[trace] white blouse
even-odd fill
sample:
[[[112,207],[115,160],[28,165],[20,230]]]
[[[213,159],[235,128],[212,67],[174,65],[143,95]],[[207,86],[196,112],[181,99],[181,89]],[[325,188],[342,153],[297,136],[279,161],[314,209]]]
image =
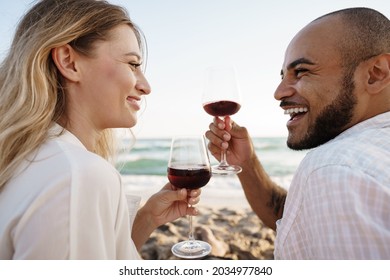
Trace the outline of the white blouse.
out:
[[[0,259],[141,259],[131,238],[131,220],[138,208],[139,199],[132,197],[127,198],[134,204],[128,207],[120,175],[112,165],[97,155],[88,151],[74,135],[67,131],[56,137],[63,127],[56,125],[49,131],[53,136],[41,146],[35,155],[20,166],[13,177],[0,192]],[[134,212],[129,216],[128,208]]]

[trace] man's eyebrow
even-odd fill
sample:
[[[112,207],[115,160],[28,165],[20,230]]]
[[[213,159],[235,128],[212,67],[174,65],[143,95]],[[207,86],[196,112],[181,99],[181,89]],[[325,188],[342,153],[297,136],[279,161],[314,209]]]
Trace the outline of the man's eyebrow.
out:
[[[298,59],[297,59],[292,62],[287,66],[287,70],[293,69],[294,68],[298,65],[301,64],[305,64],[314,65],[315,63],[305,58],[300,58]],[[280,73],[281,75],[282,77],[284,73],[283,70],[283,68]]]
[[[314,62],[311,61],[305,58],[300,58],[290,63],[287,67],[288,70],[294,68],[298,65],[301,64],[305,64],[314,65]]]

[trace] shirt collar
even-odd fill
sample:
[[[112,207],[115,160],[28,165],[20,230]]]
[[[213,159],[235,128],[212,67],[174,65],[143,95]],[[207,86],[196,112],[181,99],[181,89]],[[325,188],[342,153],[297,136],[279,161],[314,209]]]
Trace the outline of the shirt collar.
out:
[[[58,124],[59,123],[53,123],[52,127],[49,130],[49,138],[53,138],[57,137],[58,139],[62,141],[67,142],[85,149],[86,150],[87,150],[85,146],[82,143],[76,136],[66,129]]]
[[[389,127],[390,125],[390,112],[387,112],[380,114],[368,119],[361,122],[355,125],[341,133],[336,139],[340,139],[345,137],[349,137],[349,136],[360,132],[363,130],[370,128],[370,129],[375,128],[380,128]]]

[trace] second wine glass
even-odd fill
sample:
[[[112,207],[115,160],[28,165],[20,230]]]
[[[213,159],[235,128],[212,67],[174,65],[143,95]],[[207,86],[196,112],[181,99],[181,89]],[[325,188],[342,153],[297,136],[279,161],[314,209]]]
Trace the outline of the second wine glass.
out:
[[[182,136],[172,138],[170,156],[168,166],[168,178],[171,184],[179,188],[185,188],[189,190],[200,188],[206,185],[209,181],[211,177],[211,171],[210,164],[204,137],[202,136],[194,137],[196,136]],[[172,248],[172,253],[181,258],[193,259],[203,257],[207,255],[211,252],[211,246],[206,242],[199,240],[195,240],[192,220],[192,216],[189,214],[189,225],[190,227],[188,240],[175,244]]]
[[[233,66],[213,66],[206,69],[205,82],[202,103],[204,110],[209,114],[215,117],[225,118],[226,116],[230,116],[238,112],[241,107],[241,95],[237,79],[236,71]],[[212,167],[213,174],[226,175],[236,174],[242,171],[242,167],[235,165],[231,165],[227,162],[226,155],[226,151],[221,151],[221,159],[218,165]]]

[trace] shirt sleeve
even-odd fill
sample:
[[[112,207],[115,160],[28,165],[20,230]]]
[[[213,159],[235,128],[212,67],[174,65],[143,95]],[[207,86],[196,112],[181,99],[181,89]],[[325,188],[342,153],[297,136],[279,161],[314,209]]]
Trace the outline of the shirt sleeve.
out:
[[[93,164],[84,165],[80,172],[74,172],[75,176],[72,188],[70,218],[70,259],[137,259],[139,256],[131,239],[129,217],[126,199],[120,177],[117,171],[113,168],[108,168],[103,164],[97,162]]]
[[[124,192],[120,175],[114,167],[106,161],[96,155],[80,150],[63,149],[65,153],[59,153],[57,157],[53,157],[34,163],[20,184],[23,185],[27,202],[19,201],[19,208],[28,205],[19,219],[9,226],[13,249],[12,258],[18,259],[141,259],[131,238],[128,206]],[[45,170],[44,174],[36,170]]]
[[[53,178],[52,184],[36,197],[27,209],[18,223],[16,224],[11,233],[14,246],[13,259],[67,259],[69,256],[69,204],[70,194],[69,181],[63,178]],[[26,182],[26,188],[29,187],[28,182]],[[42,176],[40,173],[34,176]]]
[[[304,217],[308,217],[304,224],[308,226],[305,230],[313,259],[379,259],[390,254],[389,244],[390,236],[390,203],[390,193],[387,186],[383,186],[370,175],[358,170],[353,170],[350,166],[330,165],[316,170],[309,175],[306,188],[307,192],[304,196],[303,211]]]

